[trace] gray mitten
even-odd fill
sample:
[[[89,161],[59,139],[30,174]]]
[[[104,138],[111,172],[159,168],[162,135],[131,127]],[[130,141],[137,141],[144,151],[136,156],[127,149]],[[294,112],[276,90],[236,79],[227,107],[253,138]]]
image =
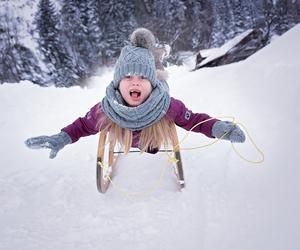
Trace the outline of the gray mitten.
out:
[[[73,143],[71,138],[66,132],[62,131],[60,133],[50,136],[42,136],[34,137],[30,138],[25,141],[26,146],[32,149],[48,148],[51,149],[50,153],[49,158],[52,159],[57,155],[58,151],[62,149],[65,145]]]
[[[220,138],[231,141],[232,142],[237,142],[241,143],[245,141],[246,138],[244,132],[235,124],[231,122],[227,121],[216,121],[212,128],[212,136],[217,137],[215,138]]]

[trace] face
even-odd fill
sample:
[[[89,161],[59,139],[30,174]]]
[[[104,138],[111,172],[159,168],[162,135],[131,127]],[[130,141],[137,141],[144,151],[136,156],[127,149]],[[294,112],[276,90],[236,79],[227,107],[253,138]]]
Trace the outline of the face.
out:
[[[128,105],[129,106],[134,107],[139,105],[143,103],[149,96],[152,90],[152,87],[150,81],[143,77],[135,75],[131,75],[133,76],[127,76],[121,80],[119,86],[119,90],[123,98]]]

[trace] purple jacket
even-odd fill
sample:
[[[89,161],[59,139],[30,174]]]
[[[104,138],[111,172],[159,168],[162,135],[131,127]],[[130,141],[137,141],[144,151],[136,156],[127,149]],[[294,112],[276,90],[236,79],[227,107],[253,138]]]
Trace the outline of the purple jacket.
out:
[[[87,136],[98,133],[100,129],[101,129],[97,123],[100,117],[104,115],[100,102],[93,106],[87,114],[83,117],[78,118],[71,124],[61,130],[69,134],[72,140],[72,143],[76,142],[81,137]],[[177,125],[189,131],[194,125],[211,117],[206,114],[202,113],[194,113],[186,108],[184,104],[181,101],[171,97],[171,101],[170,106],[166,114],[167,118],[174,122]],[[218,119],[213,119],[203,123],[192,130],[192,131],[202,133],[209,137],[214,138],[211,134],[212,126]],[[136,131],[132,133],[134,139],[132,145],[132,147],[138,148],[138,143],[139,137],[134,135],[138,135],[141,131]]]

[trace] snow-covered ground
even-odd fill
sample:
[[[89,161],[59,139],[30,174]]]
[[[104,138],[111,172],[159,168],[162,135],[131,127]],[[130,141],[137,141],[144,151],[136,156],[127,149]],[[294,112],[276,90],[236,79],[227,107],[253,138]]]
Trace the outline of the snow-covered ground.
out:
[[[1,116],[0,121],[0,167],[0,249],[44,250],[63,249],[170,250],[188,249],[221,250],[298,250],[300,246],[299,215],[300,163],[300,126],[299,96],[300,90],[300,27],[299,25],[245,61],[221,67],[203,69],[189,73],[185,67],[170,67],[170,78],[171,94],[184,101],[186,105],[194,111],[205,112],[213,116],[233,115],[248,128],[255,141],[265,154],[265,163],[256,166],[240,159],[232,149],[230,143],[223,141],[208,148],[182,152],[187,188],[182,192],[177,192],[171,168],[167,164],[165,155],[130,155],[122,158],[114,181],[117,185],[131,192],[144,191],[152,187],[158,179],[162,168],[168,166],[158,189],[149,195],[126,198],[115,188],[111,187],[105,195],[98,193],[95,183],[95,163],[98,135],[84,138],[62,150],[54,160],[48,159],[48,150],[29,150],[23,143],[27,137],[55,133],[78,117],[84,115],[92,105],[102,99],[105,88],[112,76],[112,71],[91,80],[91,89],[73,88],[69,89],[41,88],[27,82],[19,84],[5,84],[0,87]],[[193,133],[182,146],[199,146],[211,141],[203,135]],[[261,157],[252,149],[249,138],[244,145],[237,145],[237,149],[246,157],[255,160]],[[181,137],[186,133],[178,130]]]

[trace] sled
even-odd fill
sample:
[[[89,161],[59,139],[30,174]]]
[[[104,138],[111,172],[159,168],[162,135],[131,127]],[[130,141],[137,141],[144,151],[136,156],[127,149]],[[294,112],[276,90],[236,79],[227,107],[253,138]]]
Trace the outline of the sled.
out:
[[[99,136],[97,156],[96,173],[96,178],[97,188],[100,193],[105,193],[107,190],[113,177],[114,173],[116,169],[118,158],[120,154],[125,153],[116,150],[115,145],[107,142],[108,132],[104,131],[101,131]],[[180,191],[185,187],[185,183],[181,156],[178,137],[176,130],[175,124],[170,128],[174,130],[175,138],[172,143],[173,150],[159,150],[159,152],[171,152],[176,160],[174,164],[174,170],[179,189]],[[129,151],[129,153],[139,152],[141,151]]]

